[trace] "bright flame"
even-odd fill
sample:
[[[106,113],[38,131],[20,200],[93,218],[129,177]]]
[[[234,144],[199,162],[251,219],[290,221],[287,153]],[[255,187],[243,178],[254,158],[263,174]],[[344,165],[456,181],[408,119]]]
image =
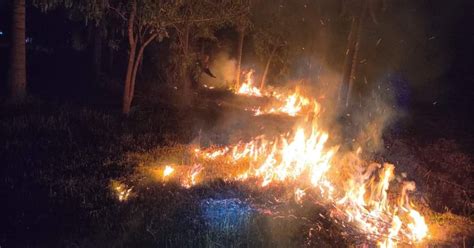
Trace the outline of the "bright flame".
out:
[[[341,162],[334,159],[340,147],[336,145],[328,145],[331,136],[317,125],[321,107],[317,101],[300,93],[299,89],[289,93],[282,91],[274,90],[270,93],[264,89],[259,89],[253,85],[252,70],[246,74],[246,80],[236,92],[236,94],[271,98],[270,105],[251,109],[257,115],[279,113],[291,116],[308,114],[307,122],[302,126],[297,126],[294,131],[274,138],[259,136],[248,142],[243,142],[219,148],[194,149],[193,165],[180,180],[182,186],[189,188],[211,177],[220,177],[226,180],[256,181],[260,188],[278,184],[283,184],[293,189],[295,202],[301,204],[309,191],[319,193],[340,216],[348,221],[355,228],[381,247],[395,247],[399,242],[410,243],[419,243],[427,237],[429,230],[423,216],[415,209],[409,199],[408,193],[416,189],[413,182],[404,182],[399,199],[395,200],[388,194],[394,190],[391,183],[395,177],[395,166],[388,163],[382,164],[374,163],[368,164],[360,158],[361,151],[360,147],[350,158],[359,161],[355,163],[345,161]],[[206,164],[214,162],[221,168],[225,165],[225,173],[217,175],[215,169],[207,173],[202,173],[205,168],[199,163]],[[167,166],[163,173],[164,177],[168,176],[175,170]],[[349,171],[343,176],[342,170]]]
[[[267,114],[285,114],[293,117],[303,113],[315,112],[319,111],[319,103],[315,100],[302,95],[299,88],[297,88],[293,91],[286,91],[259,89],[253,85],[254,80],[253,75],[254,71],[250,70],[245,76],[245,82],[236,90],[236,94],[261,97],[264,96],[268,97],[272,100],[270,104],[262,108],[259,107],[255,108],[248,108],[245,110],[253,111],[255,116]]]
[[[335,187],[335,182],[331,181],[330,173],[332,168],[332,160],[338,149],[338,146],[328,147],[329,134],[320,130],[314,119],[310,128],[298,127],[293,133],[280,136],[274,139],[268,139],[264,136],[260,136],[246,143],[242,143],[217,149],[213,148],[195,151],[196,156],[208,160],[220,159],[235,164],[240,161],[247,161],[250,167],[243,172],[241,171],[231,179],[243,181],[255,178],[261,187],[267,187],[276,183],[283,183],[296,186],[294,193],[295,201],[301,203],[307,190],[302,190],[298,187],[319,191],[327,200],[335,202],[336,209],[361,232],[366,234],[367,239],[376,241],[380,247],[394,247],[400,241],[411,243],[421,242],[428,235],[428,228],[422,216],[410,205],[408,192],[415,190],[414,183],[408,182],[404,183],[400,198],[394,202],[389,196],[390,183],[395,177],[395,166],[388,163],[381,165],[373,162],[367,166],[364,162],[352,169],[348,179],[343,183],[343,187]],[[358,159],[361,152],[360,147],[354,155],[354,159]]]
[[[254,71],[252,70],[250,70],[247,74],[246,72],[245,81],[240,87],[237,91],[236,93],[242,95],[255,96],[259,97],[263,96],[263,95],[259,88],[255,87],[253,84],[253,75]]]
[[[168,165],[167,165],[163,171],[163,177],[166,178],[172,174],[175,170],[174,168]]]
[[[186,188],[190,188],[195,185],[197,184],[197,177],[203,169],[203,167],[199,164],[195,164],[190,171],[185,179],[182,184],[182,186]]]
[[[413,222],[408,224],[408,227],[411,231],[412,239],[415,243],[420,241],[427,236],[428,232],[428,228],[425,222],[424,218],[418,211],[411,209],[409,211],[409,215],[413,220]]]
[[[300,204],[302,203],[302,199],[306,194],[307,193],[303,190],[298,188],[295,191],[295,201]]]

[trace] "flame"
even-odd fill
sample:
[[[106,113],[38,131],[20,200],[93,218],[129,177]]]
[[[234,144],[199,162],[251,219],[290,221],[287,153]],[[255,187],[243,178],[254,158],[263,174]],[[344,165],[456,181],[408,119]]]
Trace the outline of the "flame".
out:
[[[185,179],[182,184],[183,187],[187,188],[191,188],[191,187],[196,185],[197,183],[197,177],[203,169],[203,167],[199,164],[195,164],[190,171]]]
[[[274,94],[273,97],[277,100],[272,104],[264,108],[257,108],[253,109],[254,111],[254,115],[257,116],[267,114],[285,114],[293,117],[305,112],[307,113],[312,112],[319,111],[319,105],[316,101],[312,101],[300,94],[298,88],[295,92],[288,95],[284,94]]]
[[[331,158],[335,154],[337,147],[326,149],[325,144],[329,137],[327,133],[319,131],[315,128],[306,133],[305,128],[298,128],[293,136],[284,135],[272,140],[268,140],[263,136],[258,137],[250,142],[207,152],[198,150],[198,155],[208,159],[215,159],[218,157],[229,156],[233,162],[245,159],[255,162],[259,166],[253,166],[243,173],[237,176],[236,179],[256,178],[261,182],[261,186],[265,187],[273,182],[277,182],[305,180],[314,186],[327,188],[330,184],[323,186],[319,185],[320,181],[325,180],[324,175],[331,167],[330,162]]]
[[[195,150],[196,156],[209,160],[222,159],[234,164],[247,161],[250,167],[231,179],[243,181],[251,179],[256,179],[259,186],[268,187],[273,184],[280,183],[287,185],[296,185],[294,195],[296,203],[301,203],[307,190],[318,190],[329,202],[334,202],[337,209],[347,221],[351,223],[370,240],[376,241],[380,247],[394,247],[398,242],[418,243],[425,239],[428,233],[428,227],[420,213],[412,208],[408,193],[415,190],[414,182],[404,182],[401,194],[399,200],[390,200],[389,193],[391,183],[395,177],[395,165],[387,163],[382,165],[375,163],[367,165],[361,163],[351,170],[351,174],[341,188],[335,185],[341,185],[330,177],[331,169],[335,170],[333,164],[333,159],[338,150],[338,146],[328,146],[329,134],[318,127],[316,118],[310,127],[297,127],[293,134],[289,133],[269,140],[264,136],[259,136],[246,143],[240,142],[234,145],[221,148],[199,149]],[[354,155],[354,159],[358,159],[362,149],[358,148]],[[350,163],[341,165],[347,167]],[[298,187],[309,188],[304,190]]]
[[[295,191],[294,196],[295,194],[295,202],[299,203],[300,204],[302,203],[302,199],[306,194],[307,193],[303,190],[298,188]]]
[[[252,84],[254,83],[253,76],[254,71],[252,70],[250,70],[250,71],[246,73],[244,82],[237,91],[236,93],[240,95],[246,95],[251,96],[262,97],[263,95],[259,88],[256,87]]]
[[[285,114],[293,117],[305,112],[306,113],[319,110],[319,104],[314,100],[304,96],[301,92],[299,88],[297,88],[293,91],[286,91],[259,89],[253,85],[254,80],[253,75],[254,71],[250,70],[245,76],[245,82],[236,90],[236,94],[241,95],[254,96],[261,97],[265,96],[270,98],[273,100],[269,105],[262,108],[248,108],[245,110],[253,111],[255,116],[267,114]]]
[[[397,185],[391,184],[395,177],[395,165],[388,163],[383,164],[374,163],[368,164],[360,158],[361,148],[350,154],[351,162],[335,159],[340,147],[331,143],[329,133],[320,128],[318,122],[321,106],[315,99],[306,96],[298,89],[287,91],[258,89],[253,85],[252,70],[246,74],[246,80],[236,92],[236,94],[271,98],[270,105],[251,109],[257,115],[279,113],[291,116],[307,114],[306,124],[298,126],[291,132],[275,137],[258,136],[247,142],[240,142],[227,146],[192,150],[194,154],[193,166],[178,179],[183,187],[190,188],[207,179],[217,177],[229,180],[256,182],[259,187],[268,187],[279,184],[293,189],[295,202],[301,205],[307,192],[318,192],[326,202],[341,216],[355,228],[380,247],[394,247],[399,243],[420,243],[428,236],[429,230],[424,218],[414,207],[409,198],[409,193],[415,190],[415,183],[403,181],[399,198],[392,197],[391,192],[395,191]],[[167,165],[162,176],[167,177],[175,170]],[[221,174],[216,173],[217,169],[206,165],[214,163],[219,164],[219,168],[225,172]],[[213,169],[212,172],[202,173],[206,169]],[[344,175],[343,170],[349,171]]]
[[[131,194],[133,187],[129,187],[126,185],[120,182],[113,180],[112,179],[111,186],[111,187],[114,191],[117,198],[120,202],[123,202],[128,200]]]
[[[163,178],[166,178],[172,174],[175,170],[174,168],[168,165],[167,165],[163,171]]]

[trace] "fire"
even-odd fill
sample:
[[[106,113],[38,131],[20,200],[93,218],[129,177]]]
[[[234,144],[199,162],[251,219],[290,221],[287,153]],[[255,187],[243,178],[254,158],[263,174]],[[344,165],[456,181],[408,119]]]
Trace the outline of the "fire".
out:
[[[418,242],[420,241],[427,236],[428,232],[428,228],[426,224],[423,216],[417,211],[413,209],[409,209],[409,216],[412,218],[413,222],[408,224],[408,228],[409,228],[411,232],[411,236],[413,241]]]
[[[293,91],[288,91],[274,90],[270,91],[265,89],[260,89],[254,86],[254,82],[253,75],[254,71],[250,70],[245,76],[245,82],[236,90],[236,94],[260,97],[266,96],[272,100],[270,104],[262,108],[255,108],[245,109],[248,110],[253,111],[255,116],[267,114],[285,114],[293,117],[303,113],[309,113],[316,110],[319,110],[319,105],[316,101],[304,96],[301,92],[299,88],[297,88]]]
[[[333,166],[333,158],[338,150],[338,146],[328,147],[329,134],[319,129],[317,124],[313,123],[310,128],[298,127],[293,134],[286,134],[271,140],[260,136],[246,143],[242,143],[218,149],[202,150],[197,150],[196,156],[211,160],[222,159],[235,163],[248,160],[250,167],[232,179],[244,181],[254,178],[261,187],[267,187],[275,183],[284,183],[288,185],[297,185],[294,192],[295,201],[301,203],[307,190],[315,190],[331,202],[335,202],[337,210],[342,212],[348,222],[352,223],[361,232],[366,234],[367,239],[377,241],[380,247],[394,247],[399,242],[417,243],[425,239],[428,233],[428,227],[420,213],[413,208],[407,193],[414,190],[414,184],[410,182],[404,183],[400,198],[396,201],[391,200],[389,196],[389,189],[395,176],[395,166],[388,163],[382,165],[375,163],[366,166],[362,165],[358,168],[353,168],[353,172],[342,188],[338,188],[329,175]],[[356,154],[360,154],[362,150],[358,149]],[[304,190],[298,187],[309,188]]]
[[[172,174],[173,173],[175,169],[172,167],[168,165],[167,165],[163,171],[163,177],[166,178]]]
[[[197,177],[201,172],[203,169],[203,167],[199,164],[195,164],[190,171],[185,179],[182,184],[183,187],[187,188],[191,188],[191,187],[196,185],[197,183]]]
[[[120,182],[113,180],[111,183],[111,187],[115,193],[117,198],[120,202],[123,202],[128,200],[131,194],[133,187],[126,187],[128,186]]]
[[[242,95],[254,96],[258,97],[262,97],[263,95],[259,88],[258,88],[255,86],[254,85],[253,75],[254,71],[252,70],[250,70],[247,74],[246,72],[245,81],[240,87],[237,91],[236,93]]]
[[[329,137],[327,133],[319,131],[315,128],[307,132],[304,128],[300,127],[296,131],[294,135],[284,135],[272,140],[268,140],[261,136],[247,143],[223,148],[219,150],[205,152],[199,150],[199,155],[207,159],[214,159],[220,156],[229,156],[233,162],[245,159],[255,162],[259,166],[253,166],[235,178],[256,178],[261,182],[261,186],[265,187],[273,182],[298,181],[305,181],[315,186],[322,187],[319,183],[324,180],[325,173],[331,168],[330,161],[337,149],[337,147],[326,149],[325,144]]]
[[[190,150],[194,157],[188,170],[175,177],[183,187],[189,188],[217,177],[229,181],[256,182],[258,187],[270,187],[274,185],[283,185],[293,191],[295,202],[301,204],[307,194],[319,194],[324,202],[342,219],[350,223],[353,228],[357,230],[380,247],[394,247],[399,243],[413,244],[421,242],[428,237],[429,230],[424,218],[415,208],[409,198],[409,193],[416,189],[413,182],[403,182],[398,200],[390,194],[397,188],[392,183],[396,177],[394,164],[367,163],[360,158],[361,148],[351,154],[351,158],[359,162],[354,163],[336,159],[336,155],[347,155],[339,150],[339,146],[330,142],[330,134],[317,125],[322,106],[314,99],[306,96],[297,89],[289,92],[274,90],[270,93],[264,89],[259,89],[254,86],[252,77],[253,71],[247,73],[245,82],[236,92],[237,94],[272,98],[271,105],[255,108],[255,115],[274,113],[280,113],[292,116],[307,115],[306,123],[297,126],[293,131],[274,137],[258,136],[247,142],[239,142],[229,146]],[[163,172],[163,178],[169,177],[175,169],[167,165]],[[340,171],[347,171],[346,175]],[[216,166],[212,167],[213,162]]]
[[[360,175],[354,179],[350,180],[347,186],[348,190],[343,198],[337,202],[346,214],[349,221],[354,223],[363,231],[367,232],[369,239],[375,239],[387,236],[377,244],[381,247],[394,247],[397,240],[403,240],[414,243],[420,242],[428,235],[428,228],[422,216],[415,209],[403,207],[407,198],[406,191],[414,189],[411,183],[406,183],[402,190],[401,198],[397,204],[390,202],[388,198],[388,191],[390,184],[394,177],[394,165],[386,163],[380,171],[377,177],[371,175],[381,166],[377,164],[373,164],[367,168],[363,175]],[[412,219],[412,222],[407,223],[402,221],[403,216],[403,220]]]
[[[303,190],[298,188],[295,191],[295,201],[300,204],[302,203],[302,199],[306,194],[307,193]]]

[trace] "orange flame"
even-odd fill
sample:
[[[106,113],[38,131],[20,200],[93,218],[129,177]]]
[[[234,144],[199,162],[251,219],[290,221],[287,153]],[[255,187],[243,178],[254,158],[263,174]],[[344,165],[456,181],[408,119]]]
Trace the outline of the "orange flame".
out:
[[[255,87],[253,83],[253,75],[254,71],[252,70],[250,70],[247,74],[246,72],[245,81],[240,87],[237,91],[236,93],[242,95],[255,96],[259,97],[263,96],[263,95],[259,88]]]
[[[224,179],[244,181],[255,179],[260,187],[268,187],[273,184],[283,183],[295,187],[294,198],[297,203],[302,203],[304,197],[310,189],[319,192],[323,198],[334,204],[336,211],[341,212],[342,216],[370,240],[376,241],[379,247],[395,247],[399,242],[412,243],[418,243],[424,240],[428,235],[429,230],[424,218],[413,206],[409,199],[408,193],[415,190],[414,183],[404,182],[401,192],[401,196],[395,201],[389,197],[390,184],[395,177],[395,166],[388,163],[382,165],[375,163],[369,165],[357,163],[356,168],[349,164],[343,164],[334,167],[334,158],[339,149],[337,145],[328,146],[329,133],[321,130],[317,123],[321,107],[315,99],[302,95],[298,88],[293,92],[287,94],[276,91],[270,93],[264,89],[259,89],[253,85],[252,70],[246,74],[245,81],[236,93],[242,95],[272,97],[271,105],[253,109],[256,115],[278,113],[294,116],[305,114],[310,114],[315,117],[309,125],[304,127],[298,126],[293,132],[270,139],[264,136],[259,136],[248,142],[240,142],[236,144],[220,148],[195,149],[194,153],[197,159],[201,159],[207,163],[218,159],[235,166],[239,161],[249,166],[245,168],[233,169],[226,167],[229,171]],[[195,163],[181,183],[184,187],[191,187],[204,180],[205,174],[201,174],[204,169],[203,165]],[[350,172],[347,179],[341,183],[331,176],[341,168],[349,168]],[[165,168],[164,176],[171,174],[174,170]],[[354,155],[355,159],[359,159],[360,147]]]

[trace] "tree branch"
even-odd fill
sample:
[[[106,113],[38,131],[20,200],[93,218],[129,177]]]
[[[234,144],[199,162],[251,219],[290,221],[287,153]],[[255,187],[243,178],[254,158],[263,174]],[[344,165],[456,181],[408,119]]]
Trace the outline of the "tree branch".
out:
[[[127,19],[123,13],[118,9],[112,6],[108,6],[108,8],[114,11],[119,17],[125,21],[127,21]]]
[[[132,7],[129,19],[128,20],[128,33],[129,43],[132,44],[136,43],[136,37],[133,30],[134,26],[135,19],[136,13],[136,0],[133,0],[131,4],[132,4]]]

